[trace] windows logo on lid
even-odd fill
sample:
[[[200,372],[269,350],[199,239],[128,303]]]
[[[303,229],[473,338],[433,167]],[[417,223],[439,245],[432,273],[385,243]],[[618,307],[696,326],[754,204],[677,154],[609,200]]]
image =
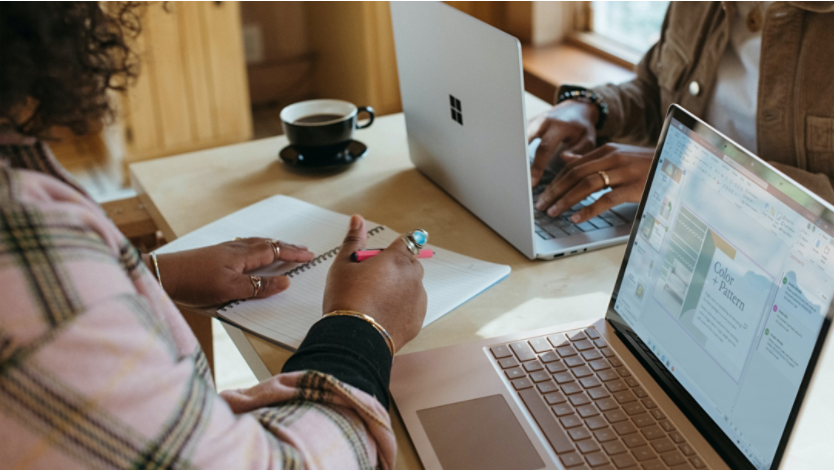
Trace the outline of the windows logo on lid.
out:
[[[463,125],[463,120],[461,104],[460,100],[456,98],[453,95],[449,95],[450,101],[451,110],[451,114],[452,120],[457,122],[458,124]]]

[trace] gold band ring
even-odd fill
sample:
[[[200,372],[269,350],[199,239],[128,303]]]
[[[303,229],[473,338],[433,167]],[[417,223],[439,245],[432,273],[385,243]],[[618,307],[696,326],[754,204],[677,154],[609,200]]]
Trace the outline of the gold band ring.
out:
[[[604,184],[604,188],[606,188],[606,189],[610,187],[610,181],[609,177],[605,171],[601,170],[597,173],[602,177]]]
[[[281,248],[280,243],[278,240],[267,240],[266,243],[268,243],[272,248],[274,252],[274,261],[275,261],[279,260]]]
[[[251,282],[254,289],[254,294],[253,292],[252,298],[256,297],[261,289],[262,285],[262,280],[260,276],[250,276],[250,282]]]

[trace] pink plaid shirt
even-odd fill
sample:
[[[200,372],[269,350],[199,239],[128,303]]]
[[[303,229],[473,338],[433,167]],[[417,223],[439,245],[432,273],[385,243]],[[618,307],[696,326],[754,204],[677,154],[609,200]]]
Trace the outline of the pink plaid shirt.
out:
[[[5,469],[38,468],[186,468],[391,469],[397,449],[387,412],[374,397],[324,374],[312,371],[282,374],[249,389],[216,393],[202,350],[179,312],[142,262],[139,254],[91,199],[67,177],[44,144],[0,136],[0,466]]]

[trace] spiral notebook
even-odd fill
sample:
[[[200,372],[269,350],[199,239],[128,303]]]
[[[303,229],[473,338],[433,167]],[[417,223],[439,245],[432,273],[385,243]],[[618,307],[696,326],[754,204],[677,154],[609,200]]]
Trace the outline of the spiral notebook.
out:
[[[194,231],[157,250],[158,254],[208,246],[241,237],[263,237],[307,245],[317,256],[306,264],[276,263],[258,271],[258,275],[286,275],[291,278],[291,287],[281,294],[265,299],[235,301],[216,309],[216,316],[221,320],[289,349],[297,349],[310,328],[322,316],[322,302],[327,273],[346,233],[350,217],[287,196],[277,195],[261,201]],[[436,252],[435,258],[421,260],[424,268],[423,284],[427,292],[428,306],[424,326],[434,321],[508,276],[511,267],[482,261],[431,245],[426,246]],[[369,236],[367,248],[384,248],[401,235],[386,226],[366,221]]]

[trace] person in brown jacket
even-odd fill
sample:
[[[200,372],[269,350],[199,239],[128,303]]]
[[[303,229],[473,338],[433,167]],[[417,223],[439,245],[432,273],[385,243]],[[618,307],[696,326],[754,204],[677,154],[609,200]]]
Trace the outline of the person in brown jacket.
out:
[[[645,55],[637,67],[635,80],[617,85],[608,85],[571,94],[559,93],[557,106],[530,122],[530,139],[541,138],[531,171],[534,187],[552,159],[561,157],[564,166],[534,204],[553,217],[606,186],[600,170],[608,176],[611,190],[593,204],[571,216],[573,222],[583,222],[618,204],[640,200],[668,106],[675,103],[710,123],[717,129],[825,199],[834,203],[834,30],[834,2],[670,2],[659,41]],[[598,140],[616,142],[597,147]]]

